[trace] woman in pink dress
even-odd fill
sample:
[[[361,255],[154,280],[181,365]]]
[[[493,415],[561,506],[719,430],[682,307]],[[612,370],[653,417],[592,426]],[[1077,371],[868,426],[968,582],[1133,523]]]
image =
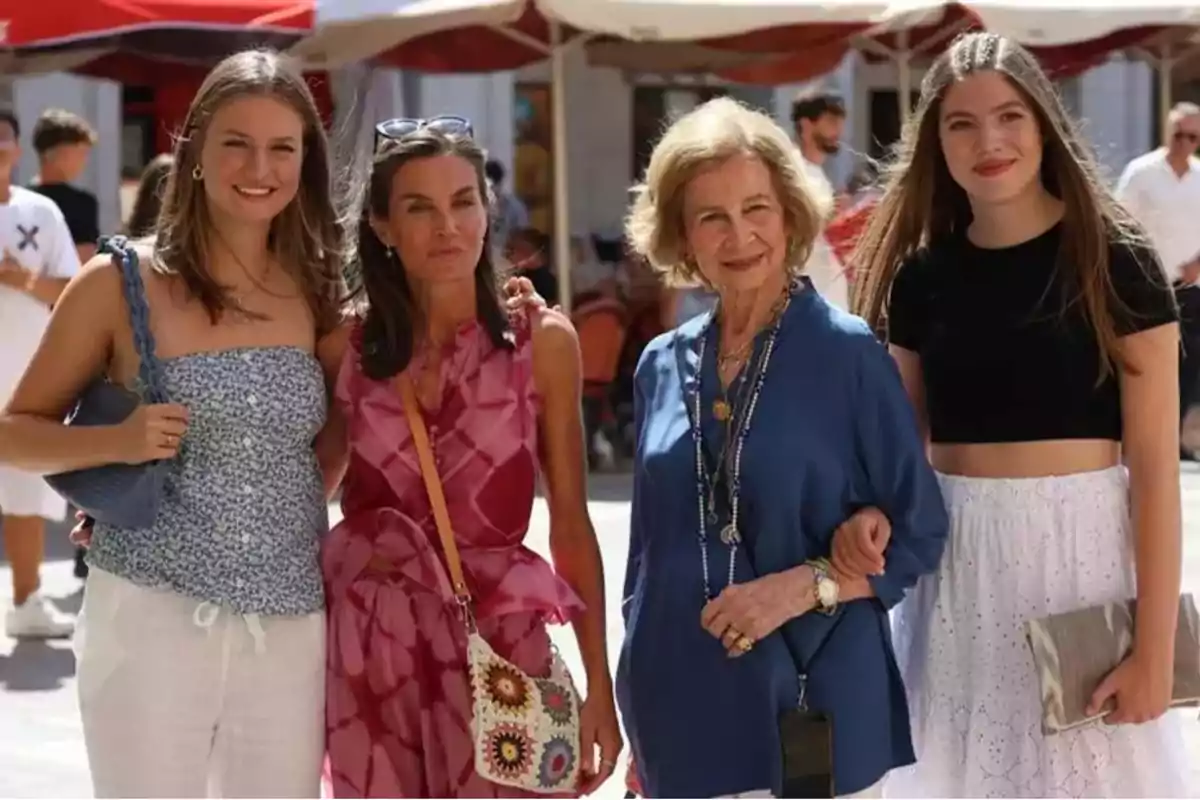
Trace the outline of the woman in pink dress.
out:
[[[323,553],[328,611],[327,743],[335,797],[519,797],[523,792],[487,781],[475,770],[465,630],[449,587],[442,551],[396,381],[402,375],[411,378],[425,418],[480,632],[496,652],[532,676],[547,676],[552,655],[546,624],[572,621],[582,655],[588,691],[580,713],[584,795],[608,778],[622,746],[606,653],[602,563],[586,504],[584,440],[580,414],[581,370],[577,338],[566,317],[533,304],[510,316],[498,295],[488,236],[488,207],[483,155],[465,119],[445,117],[383,122],[359,229],[359,313],[322,344],[322,357],[334,395],[330,417],[343,426],[347,463],[342,492],[343,521],[329,534]],[[554,568],[524,546],[540,467],[549,500]]]

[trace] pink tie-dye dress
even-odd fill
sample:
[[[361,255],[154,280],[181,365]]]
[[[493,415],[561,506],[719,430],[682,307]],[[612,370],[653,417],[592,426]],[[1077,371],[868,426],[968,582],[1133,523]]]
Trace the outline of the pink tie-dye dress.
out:
[[[343,488],[343,520],[329,534],[322,553],[328,608],[327,740],[332,794],[336,797],[478,797],[519,796],[523,793],[485,781],[474,769],[465,633],[451,594],[438,537],[400,398],[391,383],[368,379],[360,367],[361,335],[355,330],[334,396],[348,421],[351,457]],[[498,653],[532,674],[547,675],[550,655],[546,624],[562,622],[583,608],[579,599],[542,558],[523,546],[533,505],[537,467],[537,399],[532,378],[532,346],[528,321],[522,316],[514,320],[514,349],[496,348],[479,323],[464,324],[443,356],[441,405],[425,414],[481,633]]]

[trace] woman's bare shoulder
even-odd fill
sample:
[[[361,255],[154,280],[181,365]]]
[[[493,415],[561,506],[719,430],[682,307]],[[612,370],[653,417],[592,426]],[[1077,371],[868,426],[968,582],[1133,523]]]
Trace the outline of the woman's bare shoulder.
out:
[[[68,284],[56,305],[60,307],[77,305],[81,307],[95,306],[98,311],[107,313],[117,304],[122,295],[122,280],[120,271],[109,254],[97,254],[88,260],[83,267]]]

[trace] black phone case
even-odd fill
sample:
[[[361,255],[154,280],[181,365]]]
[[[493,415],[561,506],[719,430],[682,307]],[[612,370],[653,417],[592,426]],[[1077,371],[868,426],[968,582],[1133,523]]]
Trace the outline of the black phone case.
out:
[[[780,718],[780,734],[783,767],[782,798],[834,798],[833,783],[832,730],[830,718],[821,712],[799,709],[786,711]]]

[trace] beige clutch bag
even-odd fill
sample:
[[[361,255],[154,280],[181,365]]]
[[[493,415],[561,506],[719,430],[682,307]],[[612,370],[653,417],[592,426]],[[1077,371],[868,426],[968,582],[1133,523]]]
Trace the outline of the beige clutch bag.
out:
[[[1126,657],[1132,648],[1134,625],[1134,605],[1133,601],[1091,607],[1030,621],[1025,626],[1039,680],[1042,709],[1042,730],[1047,735],[1083,726],[1102,718],[1111,710],[1089,717],[1084,712],[1092,693],[1106,675]],[[1175,663],[1172,707],[1200,706],[1200,620],[1192,594],[1183,594],[1180,599],[1175,651]]]

